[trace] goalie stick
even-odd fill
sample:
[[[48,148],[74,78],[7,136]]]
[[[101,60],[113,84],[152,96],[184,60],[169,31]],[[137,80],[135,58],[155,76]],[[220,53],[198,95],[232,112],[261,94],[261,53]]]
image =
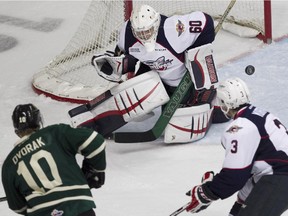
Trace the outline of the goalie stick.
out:
[[[71,118],[75,116],[85,112],[90,111],[113,96],[116,93],[112,90],[114,90],[113,86],[112,88],[95,97],[95,98],[86,103],[72,109],[68,111],[68,113]],[[120,80],[118,83],[120,84],[124,80]]]
[[[180,83],[167,104],[166,104],[164,109],[153,128],[147,131],[143,132],[118,132],[114,133],[113,137],[115,142],[122,143],[123,143],[146,142],[155,140],[160,137],[162,133],[165,129],[170,120],[174,114],[180,103],[185,95],[192,84],[191,76],[190,75],[189,71],[186,71],[186,72]]]
[[[72,117],[73,117],[80,114],[91,110],[100,104],[107,100],[113,96],[113,92],[110,91],[112,90],[107,90],[107,91],[101,94],[93,99],[87,103],[74,108],[68,111],[69,116]]]
[[[164,111],[161,114],[153,128],[147,131],[143,132],[117,132],[113,134],[114,141],[120,143],[146,142],[153,141],[160,137],[179,105],[181,101],[188,89],[192,85],[192,81],[189,72],[187,71],[181,81],[179,85],[169,101],[165,107]],[[224,12],[222,16],[215,29],[215,36],[216,36],[222,25],[227,16],[236,2],[236,0],[231,0],[231,1]],[[177,98],[181,96],[181,99]],[[185,87],[188,87],[184,90],[184,89]]]
[[[106,138],[110,138],[112,130],[113,131],[125,125],[128,122],[125,122],[123,117],[121,116],[115,115],[112,121],[110,118],[99,121],[98,121],[96,125],[94,121],[92,124],[94,126],[88,125],[83,126],[85,127],[89,127],[95,130]],[[113,92],[113,88],[109,90],[96,97],[87,103],[79,106],[68,111],[68,115],[72,118],[82,113],[84,113],[92,110],[96,107],[110,98],[114,96],[115,92]],[[105,126],[103,125],[107,125],[107,121],[111,122],[107,126],[103,127]]]
[[[7,201],[7,197],[0,197],[0,202]]]

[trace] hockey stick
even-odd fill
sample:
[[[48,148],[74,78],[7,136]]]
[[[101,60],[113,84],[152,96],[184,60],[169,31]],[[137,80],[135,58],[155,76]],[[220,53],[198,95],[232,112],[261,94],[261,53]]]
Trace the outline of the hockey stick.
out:
[[[166,105],[164,110],[161,114],[153,128],[147,131],[143,132],[119,132],[113,134],[114,141],[120,143],[125,143],[146,142],[153,141],[160,137],[163,132],[174,114],[184,96],[189,88],[192,84],[191,76],[188,71],[187,71],[181,81],[177,88]],[[215,29],[215,36],[218,32],[227,16],[236,2],[236,0],[231,0],[231,1],[224,12],[220,20]]]
[[[192,83],[191,77],[189,71],[186,71],[186,72],[180,83],[171,97],[168,103],[166,104],[164,109],[153,128],[147,131],[143,132],[119,132],[114,134],[113,137],[115,142],[122,143],[123,143],[146,142],[155,140],[159,138],[177,109],[184,96],[187,92]]]
[[[185,210],[187,210],[185,209],[189,206],[190,202],[188,202],[188,203],[184,205],[175,211],[171,214],[168,216],[176,216],[183,212]]]
[[[223,24],[223,23],[227,17],[227,16],[230,12],[232,8],[236,2],[236,0],[231,0],[225,11],[222,16],[217,25],[215,29],[215,36],[221,28]]]
[[[7,197],[0,197],[0,202],[7,201]]]
[[[73,117],[80,114],[91,110],[100,104],[107,100],[113,96],[113,92],[110,91],[112,90],[107,90],[107,91],[101,94],[93,99],[87,103],[74,108],[68,111],[69,116],[72,117]]]

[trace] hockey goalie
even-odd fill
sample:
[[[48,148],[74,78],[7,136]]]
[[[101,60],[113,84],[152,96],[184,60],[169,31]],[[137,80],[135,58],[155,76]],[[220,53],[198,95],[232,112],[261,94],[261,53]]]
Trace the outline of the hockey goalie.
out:
[[[170,111],[173,115],[163,131],[165,143],[183,143],[196,141],[204,137],[212,123],[212,119],[216,122],[226,121],[225,116],[215,117],[215,103],[216,85],[218,81],[217,73],[213,58],[212,43],[215,37],[213,20],[209,15],[202,12],[193,12],[186,15],[167,17],[158,13],[151,6],[143,5],[134,9],[130,18],[124,25],[120,32],[118,43],[114,52],[107,52],[103,54],[95,54],[92,59],[92,64],[99,75],[105,79],[119,84],[104,94],[97,97],[93,101],[69,111],[73,126],[78,127],[89,127],[106,136],[128,123],[136,120],[150,113],[159,106],[164,109],[166,105],[174,102],[181,95],[181,100],[175,104],[175,109]],[[191,80],[186,90],[179,94],[180,83],[188,70]],[[122,82],[123,75],[132,72],[134,77]]]

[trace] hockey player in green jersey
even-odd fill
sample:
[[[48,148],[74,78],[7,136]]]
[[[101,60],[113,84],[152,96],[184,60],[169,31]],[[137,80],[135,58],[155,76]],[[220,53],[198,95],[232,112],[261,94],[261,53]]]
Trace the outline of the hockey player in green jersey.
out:
[[[95,216],[93,209],[96,207],[91,193],[91,188],[99,188],[104,184],[106,163],[105,148],[105,142],[102,136],[95,131],[85,128],[73,128],[65,124],[58,124],[42,128],[42,118],[39,110],[32,104],[17,105],[13,112],[12,118],[16,134],[21,138],[15,145],[14,149],[10,153],[5,160],[2,167],[2,182],[7,198],[8,204],[10,209],[19,214],[30,216]],[[84,158],[81,169],[75,157],[77,153],[83,154]]]

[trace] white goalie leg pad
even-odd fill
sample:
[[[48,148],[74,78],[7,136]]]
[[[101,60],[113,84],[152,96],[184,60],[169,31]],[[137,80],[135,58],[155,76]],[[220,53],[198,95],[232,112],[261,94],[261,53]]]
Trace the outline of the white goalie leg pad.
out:
[[[151,71],[135,77],[123,83],[123,84],[128,83],[130,86],[124,89],[125,86],[121,86],[122,84],[118,86],[123,88],[119,94],[115,96],[115,103],[117,107],[121,111],[126,122],[132,121],[150,112],[156,108],[168,102],[169,101],[169,97],[159,76],[157,72]]]
[[[159,76],[157,72],[151,71],[135,77],[124,82],[112,88],[113,94],[114,96],[93,109],[91,112],[96,116],[103,115],[122,115],[125,121],[128,122],[139,119],[139,117],[143,116],[158,107],[168,102],[169,101],[169,97]]]
[[[200,139],[204,137],[208,130],[211,123],[210,119],[214,108],[210,108],[210,104],[201,104],[203,105],[198,105],[190,107],[178,108],[169,123],[165,129],[164,136],[164,143],[182,143],[193,142]]]
[[[217,83],[218,83],[218,77],[216,69],[216,66],[213,57],[213,53],[212,44],[210,43],[205,45],[188,50],[185,53],[185,65],[188,70],[189,71],[196,90],[199,90],[204,88],[208,89],[213,85]]]

